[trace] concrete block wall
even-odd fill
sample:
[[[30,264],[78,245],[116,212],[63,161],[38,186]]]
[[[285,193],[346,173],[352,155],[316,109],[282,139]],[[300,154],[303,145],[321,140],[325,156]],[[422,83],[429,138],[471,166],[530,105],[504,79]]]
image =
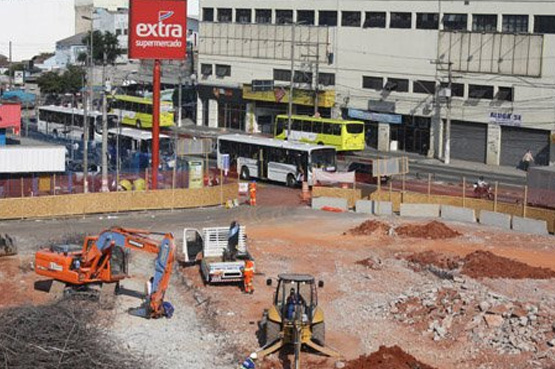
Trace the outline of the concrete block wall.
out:
[[[404,217],[439,217],[440,213],[440,205],[434,204],[414,204],[402,203],[400,207],[400,215]]]
[[[546,221],[520,217],[518,216],[513,216],[512,221],[512,229],[516,231],[534,234],[541,235],[548,235],[547,223]]]
[[[507,214],[490,211],[482,210],[480,213],[480,217],[479,222],[484,225],[497,227],[508,230],[511,229],[511,215]]]
[[[464,222],[476,222],[475,210],[474,209],[458,207],[457,206],[441,205],[441,218],[448,220]]]
[[[312,199],[312,209],[320,210],[324,207],[328,207],[337,208],[346,211],[348,210],[348,200],[343,198],[325,197],[317,197]]]

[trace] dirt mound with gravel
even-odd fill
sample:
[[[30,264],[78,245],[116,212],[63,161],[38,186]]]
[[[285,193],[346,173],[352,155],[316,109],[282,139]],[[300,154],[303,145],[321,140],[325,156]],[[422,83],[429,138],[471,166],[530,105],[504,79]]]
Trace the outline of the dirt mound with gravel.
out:
[[[431,265],[441,269],[450,270],[457,269],[461,264],[461,258],[454,256],[449,256],[434,252],[435,251],[427,251],[419,253],[415,253],[405,257],[406,260],[420,267],[415,269],[425,268]]]
[[[420,224],[408,224],[402,225],[396,228],[395,231],[397,234],[403,237],[417,238],[432,239],[447,239],[457,237],[462,234],[450,228],[444,224],[438,221],[432,221],[424,225]]]
[[[380,346],[378,351],[369,355],[361,356],[358,358],[347,362],[344,369],[412,369],[416,368],[423,369],[434,369],[434,368],[419,361],[411,355],[405,352],[399,347],[395,345],[391,347]]]
[[[463,260],[464,264],[461,271],[464,274],[473,278],[499,278],[522,279],[546,279],[555,278],[555,271],[547,268],[533,267],[527,264],[521,262],[496,255],[488,251],[475,251],[466,256]]]
[[[375,220],[367,220],[356,227],[349,230],[348,233],[356,236],[369,235],[373,234],[377,232],[384,235],[388,234],[391,228],[391,226],[385,223]]]

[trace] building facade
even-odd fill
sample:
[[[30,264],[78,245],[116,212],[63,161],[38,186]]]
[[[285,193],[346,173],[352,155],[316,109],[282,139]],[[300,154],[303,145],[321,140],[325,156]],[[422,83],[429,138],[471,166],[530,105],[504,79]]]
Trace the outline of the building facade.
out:
[[[555,164],[555,3],[539,1],[412,1],[308,0],[301,2],[282,0],[263,4],[255,0],[202,0],[199,48],[199,96],[197,124],[238,129],[250,132],[271,133],[275,115],[287,112],[292,49],[294,56],[294,74],[293,113],[361,119],[367,126],[367,144],[382,151],[397,149],[440,158],[445,156],[446,128],[450,127],[450,158],[516,167],[527,149],[532,149],[537,165]]]

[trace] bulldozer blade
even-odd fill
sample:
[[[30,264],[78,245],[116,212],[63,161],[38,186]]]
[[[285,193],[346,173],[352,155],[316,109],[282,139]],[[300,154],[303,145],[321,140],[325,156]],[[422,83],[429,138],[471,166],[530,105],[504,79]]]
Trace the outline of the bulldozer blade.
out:
[[[44,292],[49,293],[52,287],[54,281],[53,279],[50,279],[46,280],[34,281],[34,288],[35,290]]]
[[[266,356],[271,354],[277,351],[283,347],[285,343],[284,343],[283,339],[279,339],[279,340],[266,346],[255,352],[257,360],[261,360]]]
[[[340,358],[341,354],[338,352],[328,347],[321,346],[317,344],[313,341],[311,339],[304,343],[309,347],[316,351],[331,357],[336,357]]]

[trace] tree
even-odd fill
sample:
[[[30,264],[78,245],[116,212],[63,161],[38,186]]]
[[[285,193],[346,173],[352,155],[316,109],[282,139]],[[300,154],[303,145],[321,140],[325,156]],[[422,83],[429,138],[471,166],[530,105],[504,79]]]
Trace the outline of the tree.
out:
[[[104,59],[104,53],[106,53],[106,62],[113,65],[115,61],[124,51],[119,47],[119,43],[116,35],[107,31],[103,33],[97,30],[93,32],[93,58],[94,64],[102,64]],[[90,30],[85,38],[81,41],[86,45],[88,50],[90,50]],[[81,53],[78,57],[78,61],[83,62],[87,61],[87,53]]]
[[[55,72],[49,72],[45,73],[37,79],[37,83],[41,91],[41,92],[54,94],[69,93],[73,94],[79,92],[83,85],[85,73],[82,67],[76,66],[69,66],[67,70],[61,75]]]

